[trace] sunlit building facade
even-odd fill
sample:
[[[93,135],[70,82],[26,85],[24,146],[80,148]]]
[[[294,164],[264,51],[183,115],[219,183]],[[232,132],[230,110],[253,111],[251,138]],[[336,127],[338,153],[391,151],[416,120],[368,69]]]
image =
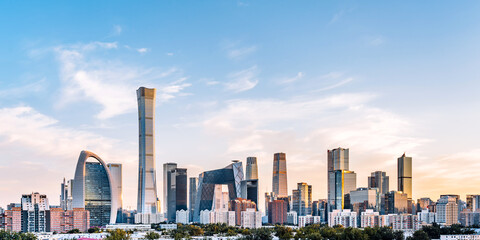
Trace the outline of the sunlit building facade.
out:
[[[272,190],[275,194],[277,196],[288,196],[287,175],[286,154],[284,153],[274,153],[273,169]]]
[[[155,129],[154,125],[155,121],[155,100],[156,90],[143,87],[140,87],[137,92],[139,127],[139,168],[138,187],[137,208],[137,212],[142,213],[156,213],[157,209],[157,190],[156,179],[155,156]]]

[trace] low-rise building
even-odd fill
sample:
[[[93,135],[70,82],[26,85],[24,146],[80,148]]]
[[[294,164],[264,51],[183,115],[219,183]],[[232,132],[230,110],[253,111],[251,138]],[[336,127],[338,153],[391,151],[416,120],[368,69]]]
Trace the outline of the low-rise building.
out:
[[[135,224],[149,224],[160,223],[165,222],[166,218],[165,220],[164,214],[160,213],[136,213],[135,216]]]
[[[47,232],[57,232],[62,233],[67,232],[74,229],[78,229],[82,232],[86,232],[90,227],[90,215],[89,211],[81,208],[73,208],[73,210],[65,210],[61,208],[51,208],[47,213]]]
[[[380,217],[379,212],[374,212],[373,209],[366,209],[365,212],[362,212],[360,218],[360,227],[364,228],[367,227],[375,227],[379,226],[380,223],[379,220]]]

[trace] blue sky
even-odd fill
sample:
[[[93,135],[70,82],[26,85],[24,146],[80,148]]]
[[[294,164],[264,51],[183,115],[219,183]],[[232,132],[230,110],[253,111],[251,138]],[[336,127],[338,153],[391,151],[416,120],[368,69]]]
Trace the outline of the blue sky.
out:
[[[0,151],[1,187],[0,207],[19,200],[21,194],[36,191],[47,194],[53,204],[58,203],[59,185],[63,177],[72,178],[77,158],[82,149],[92,150],[108,162],[124,163],[124,206],[135,206],[138,146],[135,90],[140,86],[157,88],[156,142],[158,179],[161,180],[161,165],[166,162],[176,162],[194,176],[204,170],[222,167],[233,159],[245,160],[247,156],[257,156],[260,162],[261,192],[270,190],[273,152],[287,152],[289,191],[302,181],[313,185],[314,199],[326,197],[326,150],[339,146],[351,148],[351,169],[357,172],[357,186],[365,186],[370,171],[385,170],[392,179],[396,179],[396,158],[405,152],[414,158],[414,198],[428,196],[435,199],[442,193],[480,193],[480,180],[476,180],[480,148],[478,144],[479,129],[480,49],[480,3],[472,1],[457,2],[447,1],[358,2],[354,1],[144,1],[140,3],[125,1],[84,1],[80,2],[44,1],[2,1],[0,7]],[[396,190],[396,180],[389,187]]]

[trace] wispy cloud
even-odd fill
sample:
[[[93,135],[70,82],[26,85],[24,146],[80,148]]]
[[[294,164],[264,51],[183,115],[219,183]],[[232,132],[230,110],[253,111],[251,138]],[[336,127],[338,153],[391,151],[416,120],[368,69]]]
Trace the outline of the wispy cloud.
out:
[[[1,86],[0,89],[0,98],[9,97],[9,98],[14,97],[23,97],[29,95],[33,93],[37,93],[42,91],[45,90],[46,80],[47,79],[43,78],[37,81],[31,82],[21,86],[9,87],[5,87]]]
[[[330,20],[329,23],[330,24],[336,23],[338,21],[343,17],[346,12],[345,10],[340,10],[340,11],[334,14]]]
[[[379,35],[375,36],[371,36],[365,37],[365,41],[368,45],[373,46],[379,46],[384,44],[385,42],[385,37],[381,36],[382,35]]]
[[[370,172],[379,168],[389,171],[393,175],[395,167],[384,159],[393,159],[404,151],[412,151],[424,143],[423,139],[414,136],[415,128],[408,118],[388,111],[371,106],[370,102],[377,98],[375,94],[367,93],[351,93],[322,96],[306,96],[283,99],[279,98],[253,100],[243,99],[227,101],[223,108],[209,113],[203,123],[207,132],[223,139],[227,144],[226,155],[249,155],[254,154],[259,160],[261,174],[267,175],[271,164],[271,154],[279,151],[288,152],[289,173],[297,181],[306,181],[313,183],[316,197],[322,197],[326,184],[324,175],[318,174],[319,171],[326,171],[326,150],[339,146],[352,148],[351,157],[355,159],[351,168],[365,175],[358,178],[365,177]],[[294,187],[295,181],[289,186]],[[265,186],[269,184],[266,179]]]
[[[255,66],[250,67],[250,68],[229,74],[228,79],[229,79],[225,84],[225,88],[228,90],[235,92],[241,92],[249,90],[255,87],[258,83],[257,75],[257,71],[258,71],[256,66]]]
[[[114,25],[111,33],[112,36],[117,36],[121,34],[123,30],[123,28],[119,25]]]
[[[141,66],[135,66],[125,64],[121,61],[117,60],[107,60],[95,57],[96,51],[105,50],[117,49],[117,42],[94,42],[93,43],[64,46],[55,47],[55,52],[60,65],[60,77],[63,83],[61,90],[63,101],[58,105],[61,107],[73,102],[80,101],[95,101],[103,107],[97,117],[101,119],[109,118],[135,110],[136,106],[135,97],[135,93],[134,89],[141,85],[157,86],[160,101],[166,101],[178,95],[178,92],[191,85],[185,83],[181,71],[175,68],[163,70],[156,68],[145,68]],[[178,91],[172,91],[172,89],[178,89]]]
[[[257,47],[255,46],[248,46],[250,47],[245,47],[230,49],[228,51],[228,57],[231,59],[240,59],[245,57],[253,53],[257,50]]]
[[[346,84],[354,80],[352,77],[351,77],[344,79],[334,84],[318,89],[314,90],[314,92],[326,91],[329,90],[337,88]]]
[[[303,78],[306,75],[302,72],[298,72],[296,76],[288,78],[285,79],[280,81],[280,83],[285,84],[295,82]]]

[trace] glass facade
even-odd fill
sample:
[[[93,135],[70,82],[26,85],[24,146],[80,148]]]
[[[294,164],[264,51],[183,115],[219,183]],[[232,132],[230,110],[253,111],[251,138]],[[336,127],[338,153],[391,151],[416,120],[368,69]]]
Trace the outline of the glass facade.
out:
[[[272,190],[275,194],[277,196],[288,196],[287,177],[286,155],[285,153],[274,153],[273,169]]]
[[[156,176],[154,139],[155,101],[156,90],[143,87],[140,87],[137,91],[139,126],[139,170],[138,187],[137,210],[140,213],[156,213],[157,209],[157,197]]]
[[[97,162],[85,162],[85,209],[90,211],[90,226],[104,226],[110,223],[111,203],[111,188],[107,173],[104,167],[101,163]]]
[[[241,183],[244,177],[242,163],[237,161],[222,169],[215,170],[204,172],[199,175],[199,181],[197,190],[197,194],[195,203],[194,218],[194,222],[200,222],[200,211],[205,210],[212,210],[215,189],[215,185],[220,184],[224,184],[228,186],[229,194],[229,199],[232,200],[241,197],[242,193],[241,187]]]
[[[404,153],[398,160],[397,162],[398,164],[397,168],[398,172],[398,191],[401,191],[407,194],[408,198],[408,199],[412,199],[412,158],[410,157],[406,157]]]

